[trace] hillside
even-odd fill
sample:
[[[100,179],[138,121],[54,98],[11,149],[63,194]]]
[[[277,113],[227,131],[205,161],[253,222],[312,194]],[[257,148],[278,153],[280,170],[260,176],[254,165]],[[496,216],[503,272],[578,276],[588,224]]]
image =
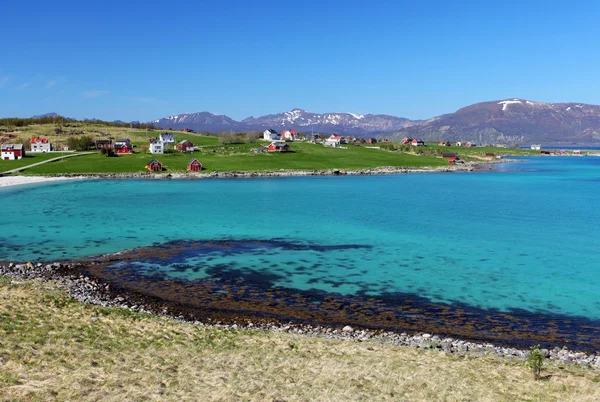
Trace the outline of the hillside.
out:
[[[387,138],[398,140],[404,137],[419,138],[429,141],[473,141],[479,144],[528,144],[532,143],[555,144],[566,144],[570,143],[585,144],[600,143],[600,106],[575,103],[543,103],[520,99],[505,100],[479,103],[461,109],[455,112],[430,119],[421,124],[407,127],[390,134],[381,135]]]
[[[331,339],[278,331],[246,330],[193,324],[119,308],[101,307],[77,302],[54,284],[47,282],[15,280],[0,276],[0,400],[97,400],[110,401],[133,400],[266,400],[270,401],[317,400],[323,401],[382,400],[461,400],[495,401],[500,400],[591,401],[600,399],[599,369],[571,365],[549,366],[542,372],[544,380],[535,382],[527,368],[519,361],[447,353],[433,349],[418,349],[371,341]]]

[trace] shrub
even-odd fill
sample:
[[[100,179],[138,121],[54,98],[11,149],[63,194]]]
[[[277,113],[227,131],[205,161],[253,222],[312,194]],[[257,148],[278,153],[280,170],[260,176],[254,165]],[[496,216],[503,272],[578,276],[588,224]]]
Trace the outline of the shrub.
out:
[[[540,379],[541,375],[541,370],[543,366],[545,360],[545,356],[540,347],[540,345],[536,345],[530,349],[529,354],[526,359],[526,364],[532,371],[533,376],[536,381]]]

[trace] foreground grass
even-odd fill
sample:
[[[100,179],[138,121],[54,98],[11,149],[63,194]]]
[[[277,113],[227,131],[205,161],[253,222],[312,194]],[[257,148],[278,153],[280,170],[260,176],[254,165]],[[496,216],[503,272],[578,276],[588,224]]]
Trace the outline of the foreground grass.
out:
[[[579,367],[549,368],[544,372],[545,380],[534,383],[528,370],[520,364],[509,364],[502,360],[460,357],[429,350],[419,350],[367,342],[342,341],[263,331],[229,330],[194,325],[124,310],[79,304],[48,283],[11,284],[10,280],[0,277],[0,400],[321,400],[565,400],[590,401],[600,399],[598,371]]]

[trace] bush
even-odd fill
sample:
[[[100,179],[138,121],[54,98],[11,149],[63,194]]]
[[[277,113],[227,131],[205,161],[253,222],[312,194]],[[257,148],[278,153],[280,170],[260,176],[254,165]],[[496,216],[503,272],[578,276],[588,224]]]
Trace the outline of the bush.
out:
[[[541,375],[541,370],[543,366],[545,360],[545,356],[540,347],[540,345],[536,345],[530,349],[529,354],[526,359],[526,364],[532,371],[533,376],[536,381],[540,379]]]

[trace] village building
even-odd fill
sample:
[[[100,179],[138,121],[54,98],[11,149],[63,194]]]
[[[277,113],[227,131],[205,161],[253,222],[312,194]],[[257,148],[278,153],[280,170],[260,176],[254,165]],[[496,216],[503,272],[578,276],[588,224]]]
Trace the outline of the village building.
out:
[[[188,140],[184,140],[180,142],[175,146],[176,150],[180,152],[187,152],[191,153],[194,152],[194,144]]]
[[[166,133],[161,133],[159,137],[159,140],[165,144],[168,144],[175,143],[175,138],[174,134],[164,132]]]
[[[31,150],[31,152],[35,153],[44,152],[50,152],[51,150],[51,145],[47,138],[43,137],[35,137],[30,140]]]
[[[25,155],[25,150],[23,144],[2,144],[0,148],[0,158],[3,160],[17,160],[22,159]]]
[[[114,146],[114,150],[116,154],[132,154],[133,152],[133,147],[129,139],[117,139],[115,142]]]
[[[335,134],[333,134],[323,142],[325,146],[334,147],[339,147],[341,143],[343,137]]]
[[[411,141],[411,145],[414,146],[423,146],[425,145],[423,140],[414,139]]]
[[[287,141],[291,141],[300,140],[300,137],[296,130],[286,130],[281,133],[281,140]]]
[[[450,142],[446,141],[447,142],[442,141],[437,144],[441,146],[450,147],[452,144]]]
[[[268,152],[290,152],[290,150],[289,145],[282,142],[272,142],[268,147]]]
[[[582,155],[581,150],[573,150],[572,154],[575,155],[580,155],[578,156]]]
[[[475,147],[476,145],[475,143],[467,142],[465,145],[465,147],[469,148],[471,147]]]
[[[97,150],[106,149],[112,149],[113,147],[112,140],[96,140],[95,143],[95,147]]]
[[[444,152],[443,154],[442,152],[442,157],[449,160],[454,160],[458,159],[458,157],[456,153],[448,152]]]
[[[272,129],[268,129],[263,132],[263,139],[269,141],[276,141],[281,139],[280,135],[274,130]]]
[[[463,143],[460,141],[459,141],[455,143],[455,147],[456,146],[460,147],[463,146]]]
[[[404,137],[401,141],[402,144],[408,144],[412,143],[413,139],[408,137]]]
[[[151,171],[162,171],[162,164],[158,161],[154,159],[155,160],[151,160],[146,166],[146,170],[147,169]]]
[[[365,141],[370,144],[374,144],[377,143],[377,139],[375,138],[370,138]]]
[[[363,138],[358,138],[357,141],[357,143],[362,144],[368,143],[366,142],[368,141]]]
[[[70,151],[70,147],[67,145],[61,145],[60,147],[60,151]]]
[[[164,143],[158,139],[152,139],[150,142],[150,153],[153,154],[164,154]]]
[[[202,170],[203,168],[202,164],[195,158],[189,162],[187,166],[187,170],[190,171],[197,172]]]

